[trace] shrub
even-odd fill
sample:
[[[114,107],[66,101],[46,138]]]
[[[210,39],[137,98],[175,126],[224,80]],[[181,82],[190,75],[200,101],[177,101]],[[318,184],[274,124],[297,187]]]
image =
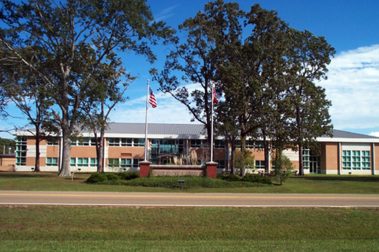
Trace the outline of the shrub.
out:
[[[91,174],[91,175],[86,181],[87,183],[96,184],[119,184],[120,178],[117,174],[111,173],[93,173],[95,174]]]
[[[254,183],[271,184],[272,184],[271,178],[268,176],[263,176],[256,174],[247,174],[241,179],[244,181]]]
[[[99,183],[103,183],[109,179],[107,178],[106,174],[102,173],[94,173],[85,181],[88,183],[94,183],[92,184]]]
[[[139,177],[139,173],[134,171],[130,171],[121,173],[116,174],[121,178],[119,179],[127,180],[131,180]]]
[[[108,173],[104,175],[106,176],[108,182],[112,182],[117,181],[121,178],[116,174],[112,173]]]
[[[240,151],[236,151],[234,155],[234,167],[240,171],[240,175],[243,176],[245,173],[245,169],[255,169],[255,157],[251,155],[252,154],[248,152],[242,153]]]
[[[231,173],[229,174],[225,173],[221,175],[220,178],[224,180],[231,181],[240,181],[241,179],[241,177],[237,175]]]
[[[289,158],[284,155],[281,155],[281,159],[275,159],[273,160],[273,164],[275,167],[275,176],[277,180],[278,180],[280,185],[291,175],[293,167],[292,163],[289,159]]]

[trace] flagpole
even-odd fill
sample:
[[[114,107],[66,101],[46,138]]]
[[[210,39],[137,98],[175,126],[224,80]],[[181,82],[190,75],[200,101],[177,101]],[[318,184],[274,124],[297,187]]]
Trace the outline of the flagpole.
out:
[[[146,104],[145,121],[145,137],[144,154],[144,161],[147,161],[147,139],[148,127],[147,120],[148,110],[148,106],[149,92],[150,80],[147,80],[147,87],[146,100]]]
[[[213,102],[214,98],[213,85],[213,81],[211,81],[211,95],[212,93],[211,98],[211,141],[210,145],[211,151],[211,155],[210,162],[213,162],[213,140],[214,142],[213,137],[213,112],[214,106]]]

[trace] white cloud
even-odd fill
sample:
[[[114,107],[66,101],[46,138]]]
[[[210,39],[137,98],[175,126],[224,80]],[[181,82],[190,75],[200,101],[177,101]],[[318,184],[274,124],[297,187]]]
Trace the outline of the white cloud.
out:
[[[373,45],[368,47],[363,47],[340,53],[333,59],[329,67],[328,79],[320,82],[320,85],[326,89],[327,97],[333,102],[330,111],[335,128],[342,129],[358,129],[379,128],[379,45]]]
[[[197,122],[191,122],[192,117],[186,107],[172,97],[171,95],[160,92],[154,92],[157,100],[158,106],[154,109],[149,106],[148,115],[148,121],[151,123],[199,123]],[[118,106],[115,111],[112,112],[111,117],[111,121],[116,122],[145,122],[145,112],[146,96],[142,96],[128,101],[124,104]],[[186,87],[190,93],[192,91],[197,88],[197,84],[189,84]]]
[[[379,137],[379,131],[377,131],[369,133],[369,135],[377,137]]]
[[[338,129],[357,130],[363,133],[362,131],[379,131],[379,45],[367,46],[340,53],[333,58],[329,66],[328,79],[318,83],[325,88],[327,96],[332,102],[332,106],[330,110],[334,127]],[[149,122],[172,123],[189,123],[192,117],[184,106],[169,95],[170,94],[157,93],[158,108],[149,110]],[[145,96],[128,101],[125,105],[119,106],[117,111],[113,112],[112,121],[124,122],[144,122],[145,110]],[[191,91],[195,89],[198,84],[191,84],[186,86]]]
[[[180,4],[175,4],[173,5],[168,7],[159,12],[156,16],[155,21],[157,21],[157,22],[166,20],[171,17],[174,16],[174,11],[179,5]]]

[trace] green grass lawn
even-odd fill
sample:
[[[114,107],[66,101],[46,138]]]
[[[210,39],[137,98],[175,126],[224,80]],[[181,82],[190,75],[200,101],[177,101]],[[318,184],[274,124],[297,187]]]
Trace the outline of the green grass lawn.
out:
[[[118,208],[96,207],[92,208],[80,207],[0,207],[0,251],[168,251],[343,251],[378,251],[379,245],[379,209],[272,208]]]
[[[302,177],[291,177],[281,186],[276,185],[258,184],[247,187],[239,187],[235,184],[229,187],[208,188],[200,187],[193,187],[183,190],[189,192],[234,192],[257,193],[379,193],[379,176],[344,176],[322,175],[310,175]],[[0,190],[40,190],[45,191],[49,190],[62,191],[131,191],[158,191],[163,192],[180,191],[179,188],[174,189],[158,187],[135,186],[119,185],[110,185],[88,184],[84,182],[88,178],[89,174],[78,174],[73,181],[69,178],[62,178],[52,173],[43,173],[37,174],[31,173],[0,173]]]

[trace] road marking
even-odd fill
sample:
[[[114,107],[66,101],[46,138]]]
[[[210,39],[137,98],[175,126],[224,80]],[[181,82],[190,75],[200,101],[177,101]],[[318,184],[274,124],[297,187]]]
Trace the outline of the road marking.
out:
[[[379,200],[379,196],[375,195],[358,195],[354,196],[348,195],[316,195],[306,195],[302,196],[296,195],[237,195],[189,195],[184,193],[179,195],[155,195],[154,193],[150,194],[112,194],[97,194],[95,193],[91,194],[83,193],[85,194],[71,193],[39,193],[27,192],[25,193],[0,193],[0,196],[5,196],[22,197],[27,196],[62,197],[79,197],[100,198],[104,197],[109,198],[168,198],[173,198],[204,199],[269,199],[273,198],[278,199],[339,199],[348,199],[361,200],[370,199],[370,198]]]
[[[137,204],[117,203],[113,204],[103,203],[47,203],[43,202],[29,203],[20,203],[4,202],[0,202],[0,205],[13,206],[15,205],[20,206],[38,205],[49,206],[108,206],[113,207],[111,206],[118,207],[220,207],[243,208],[270,208],[274,207],[283,208],[378,208],[378,205],[333,205],[335,206],[327,205],[317,205],[319,204],[313,205],[232,205],[222,204],[224,205],[210,204],[205,205],[199,204],[141,204]]]

